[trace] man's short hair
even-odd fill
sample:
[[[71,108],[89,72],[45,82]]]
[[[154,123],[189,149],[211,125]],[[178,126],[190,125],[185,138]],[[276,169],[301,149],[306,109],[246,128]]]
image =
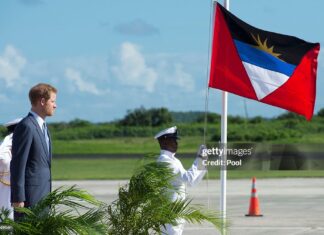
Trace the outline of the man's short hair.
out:
[[[44,98],[46,102],[48,99],[49,101],[51,93],[57,93],[57,89],[54,87],[48,84],[43,83],[39,83],[30,89],[29,94],[29,98],[32,105],[36,105],[38,100]]]

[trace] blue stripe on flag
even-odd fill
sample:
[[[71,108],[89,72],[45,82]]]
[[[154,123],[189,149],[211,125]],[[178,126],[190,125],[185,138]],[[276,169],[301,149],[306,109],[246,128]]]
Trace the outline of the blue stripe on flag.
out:
[[[271,55],[248,44],[241,42],[237,40],[234,40],[237,49],[239,54],[242,61],[270,70],[284,74],[290,77],[294,70],[296,66],[285,62]]]

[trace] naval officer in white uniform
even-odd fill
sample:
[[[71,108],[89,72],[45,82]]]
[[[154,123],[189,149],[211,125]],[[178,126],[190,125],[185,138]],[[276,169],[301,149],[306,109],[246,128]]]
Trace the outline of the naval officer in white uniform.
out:
[[[8,134],[4,139],[0,146],[0,209],[2,208],[10,210],[9,218],[13,219],[13,210],[11,206],[10,199],[10,162],[12,158],[12,152],[11,154],[13,132],[16,126],[16,125],[23,119],[20,118],[13,120],[3,125],[8,129]]]
[[[186,186],[188,185],[192,186],[200,182],[206,173],[206,169],[202,167],[201,161],[203,157],[203,151],[206,147],[203,145],[201,145],[198,151],[197,156],[190,169],[186,170],[183,166],[179,159],[175,157],[176,152],[178,147],[178,136],[177,127],[175,126],[164,130],[156,134],[154,138],[158,140],[161,150],[160,155],[157,160],[159,162],[164,162],[169,164],[172,169],[174,174],[177,175],[175,179],[172,184],[177,191],[173,192],[171,196],[171,200],[174,201],[178,199],[186,199]],[[163,228],[162,234],[173,235],[181,235],[183,231],[185,221],[180,220],[176,226],[170,224],[166,224],[166,229]]]

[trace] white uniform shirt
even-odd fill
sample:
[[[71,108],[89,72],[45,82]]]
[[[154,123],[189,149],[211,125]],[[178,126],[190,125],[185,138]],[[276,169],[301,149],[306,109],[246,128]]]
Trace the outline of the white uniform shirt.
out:
[[[11,152],[12,144],[12,138],[13,134],[9,134],[11,135],[6,136],[0,146],[0,200],[0,208],[4,207],[5,208],[10,210],[11,211],[10,216],[13,220],[13,212],[10,201],[10,163],[12,156]]]
[[[198,170],[198,158],[194,161],[190,169],[185,170],[180,160],[175,157],[175,153],[170,152],[162,149],[160,155],[157,161],[162,162],[168,163],[172,169],[174,174],[177,175],[175,179],[172,183],[175,188],[179,190],[178,192],[174,192],[171,196],[171,200],[174,201],[178,199],[186,199],[186,187],[188,183],[191,187],[192,186],[200,182],[204,176],[207,170]],[[178,221],[178,226],[173,226],[169,224],[166,225],[166,230],[162,231],[166,234],[171,235],[181,235],[184,227],[184,221]]]

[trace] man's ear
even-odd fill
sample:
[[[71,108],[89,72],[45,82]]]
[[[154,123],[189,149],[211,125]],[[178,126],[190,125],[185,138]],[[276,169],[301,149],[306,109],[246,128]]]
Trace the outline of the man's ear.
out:
[[[41,98],[40,102],[42,106],[44,106],[46,102],[45,99],[46,98]]]

